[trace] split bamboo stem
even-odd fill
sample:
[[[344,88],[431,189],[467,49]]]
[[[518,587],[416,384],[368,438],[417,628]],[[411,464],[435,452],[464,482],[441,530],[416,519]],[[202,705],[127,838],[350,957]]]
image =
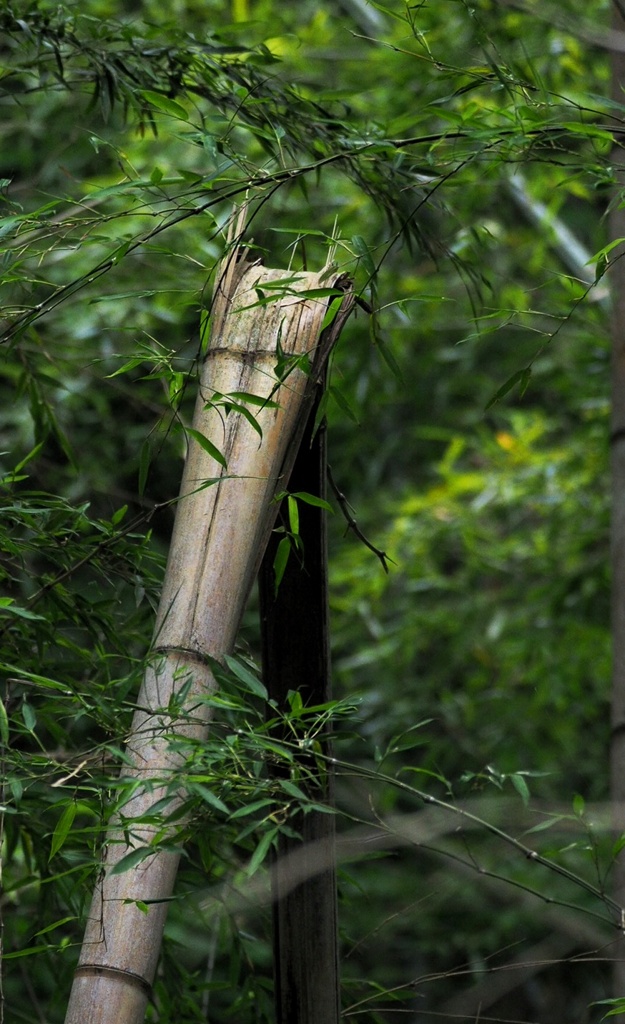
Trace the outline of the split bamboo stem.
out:
[[[274,492],[289,473],[322,366],[350,311],[354,298],[343,276],[328,271],[293,274],[236,259],[236,253],[221,268],[213,304],[211,338],[201,377],[192,428],[219,448],[227,463],[226,471],[191,434],[153,643],[138,699],[120,782],[129,799],[115,809],[105,843],[101,875],[94,892],[65,1024],[142,1024],[157,965],[168,902],[171,897],[180,854],[176,846],[181,821],[171,821],[185,798],[178,780],[191,747],[206,738],[210,717],[207,699],[217,686],[210,665],[232,649],[244,606],[275,520]],[[243,414],[210,405],[214,393],[249,393],[279,404],[251,410],[262,432],[262,440]],[[321,332],[330,299],[305,293],[335,286],[346,293],[331,325]],[[308,354],[312,373],[295,364],[280,380],[276,374],[278,354],[281,362]],[[128,870],[114,873],[115,866],[135,851],[138,859]]]
[[[280,834],[272,872],[275,1024],[339,1024],[340,999],[335,851],[335,820],[333,814],[309,807],[289,822],[299,835]],[[277,593],[274,584],[273,560],[278,548],[276,533],[270,538],[259,577],[263,676],[271,702],[279,711],[288,712],[288,691],[297,691],[306,705],[317,708],[332,700],[330,651],[326,513],[322,508],[302,503],[299,512],[299,533],[303,551],[290,556]],[[313,407],[289,481],[290,492],[310,492],[325,500],[327,470],[325,424],[315,431],[315,411]],[[319,769],[309,750],[295,752],[293,766],[301,768],[298,784],[316,804],[334,805],[331,772]],[[294,884],[291,858],[294,852],[306,858],[306,877]],[[331,755],[329,740],[322,734],[317,737],[325,759]],[[284,765],[277,764],[272,768],[278,779],[285,773]],[[278,740],[284,739],[281,725],[275,730]]]

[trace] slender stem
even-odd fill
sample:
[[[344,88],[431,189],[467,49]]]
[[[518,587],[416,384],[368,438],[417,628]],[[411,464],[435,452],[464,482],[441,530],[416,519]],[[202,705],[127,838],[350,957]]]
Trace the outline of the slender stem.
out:
[[[351,530],[355,535],[369,550],[373,552],[380,561],[385,572],[388,573],[388,563],[393,561],[386,552],[376,547],[366,536],[358,525],[356,520],[351,511],[351,507],[348,500],[345,495],[338,487],[332,474],[331,468],[328,464],[327,469],[328,481],[340,507],[347,524],[348,530]]]

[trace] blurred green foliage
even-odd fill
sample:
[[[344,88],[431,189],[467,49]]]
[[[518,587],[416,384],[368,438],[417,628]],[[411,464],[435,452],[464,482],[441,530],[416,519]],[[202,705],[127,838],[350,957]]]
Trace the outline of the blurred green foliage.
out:
[[[331,608],[337,705],[324,714],[334,722],[340,831],[403,814],[417,833],[342,866],[341,911],[346,1019],[389,1022],[397,1009],[424,1020],[428,1011],[473,1014],[449,1001],[476,986],[485,1012],[527,1020],[601,1019],[588,1005],[608,994],[603,962],[538,970],[517,992],[489,1001],[487,971],[534,949],[548,931],[571,941],[553,957],[561,962],[610,942],[609,870],[614,851],[606,829],[609,674],[608,527],[608,347],[604,279],[593,288],[593,256],[607,244],[604,215],[621,173],[613,158],[607,50],[608,3],[512,6],[491,0],[405,3],[176,0],[169,4],[88,0],[79,5],[11,0],[2,9],[0,120],[2,348],[0,363],[0,531],[3,805],[4,1014],[8,1022],[62,1022],[107,811],[152,629],[184,454],[178,419],[189,422],[200,351],[200,323],[235,203],[250,202],[246,243],[271,266],[320,267],[330,253],[353,278],[362,302],[333,356],[327,407],[331,470],[367,537],[393,560],[388,576],[336,513],[331,519]],[[212,739],[189,766],[188,843],[148,1019],[163,1022],[272,1020],[269,908],[253,881],[272,842],[300,805],[296,790],[279,791],[264,771],[268,755],[293,761],[289,746],[270,752],[259,690],[235,672],[224,678]],[[463,825],[450,811],[431,833],[418,824],[425,796],[472,809],[503,834]],[[239,655],[248,673],[259,648],[253,598],[241,632]],[[294,703],[290,718],[295,743],[314,737],[318,719]],[[547,915],[544,901],[580,907],[574,919]],[[535,863],[504,836],[529,844],[545,861]]]

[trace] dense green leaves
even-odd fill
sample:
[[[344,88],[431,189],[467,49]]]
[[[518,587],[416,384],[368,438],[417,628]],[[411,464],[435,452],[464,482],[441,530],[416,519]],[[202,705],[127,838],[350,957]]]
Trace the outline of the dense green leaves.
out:
[[[614,251],[602,217],[621,171],[611,151],[613,125],[623,114],[608,98],[607,6],[569,0],[552,8],[463,3],[223,3],[189,0],[171,7],[93,0],[73,6],[13,0],[1,10],[0,270],[3,293],[0,423],[0,648],[6,1020],[61,1022],[109,808],[127,800],[123,748],[150,639],[188,435],[225,468],[219,440],[188,430],[199,365],[208,336],[212,274],[225,251],[233,204],[249,203],[244,241],[253,257],[297,273],[331,262],[353,277],[360,302],[332,360],[325,403],[334,492],[330,528],[332,628],[338,704],[306,709],[294,683],[288,715],[270,707],[254,666],[258,637],[253,603],[209,705],[216,719],[207,745],[188,748],[178,839],[185,849],[150,1020],[272,1020],[265,872],[270,851],[315,801],[305,795],[325,768],[317,740],[323,728],[335,734],[340,828],[359,849],[341,865],[344,1005],[364,1022],[393,1020],[391,1011],[469,1013],[448,1001],[519,952],[566,928],[529,898],[575,905],[603,922],[599,937],[579,923],[570,957],[610,942],[609,870],[620,844],[605,828],[608,677],[606,284]],[[495,1006],[480,988],[482,1014],[510,1018],[589,1019],[587,1007],[607,992],[601,966],[546,972]],[[288,494],[275,568],[277,585],[298,544],[302,504],[327,505],[306,490]],[[258,435],[259,398],[243,390],[203,396],[222,416],[242,415]],[[538,863],[504,839],[524,834],[540,855]],[[470,828],[449,814],[469,801],[476,814]],[[323,288],[310,297],[329,301],[328,323],[341,296]],[[277,373],[287,380],[292,364],[278,351]],[[151,851],[140,847],[123,867],[129,870]],[[489,889],[492,874],[514,883]],[[435,821],[428,800],[445,802]]]

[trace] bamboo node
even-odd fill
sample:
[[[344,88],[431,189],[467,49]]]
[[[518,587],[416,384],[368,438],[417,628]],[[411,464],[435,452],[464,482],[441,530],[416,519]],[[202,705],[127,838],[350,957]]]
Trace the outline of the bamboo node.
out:
[[[150,984],[143,978],[139,975],[125,969],[99,964],[79,964],[75,971],[75,976],[83,975],[90,976],[100,976],[105,975],[110,976],[121,977],[139,989],[151,999],[152,991]]]

